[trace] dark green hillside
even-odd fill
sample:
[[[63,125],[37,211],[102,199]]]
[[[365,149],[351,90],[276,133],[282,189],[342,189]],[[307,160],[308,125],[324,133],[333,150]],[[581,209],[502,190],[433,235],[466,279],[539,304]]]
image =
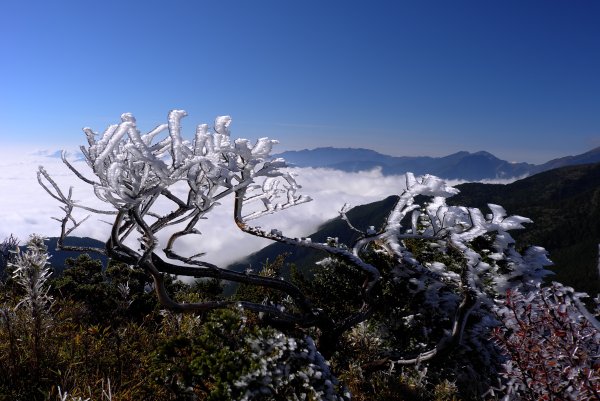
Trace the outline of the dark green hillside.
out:
[[[552,269],[558,274],[553,279],[587,292],[593,294],[600,292],[600,282],[597,269],[598,247],[600,240],[600,163],[590,165],[573,166],[547,171],[507,185],[496,185],[473,183],[458,185],[461,193],[449,199],[449,203],[479,207],[485,210],[488,203],[501,204],[509,214],[517,214],[531,218],[535,222],[528,225],[526,230],[512,232],[520,245],[542,245],[548,250],[555,265]]]
[[[296,264],[298,266],[312,266],[317,261],[325,257],[325,253],[284,244],[274,243],[249,256],[245,260],[235,263],[229,267],[235,270],[242,271],[249,267],[259,271],[263,263],[267,260],[273,261],[279,255],[288,253],[287,262]],[[380,201],[355,207],[347,213],[348,217],[355,227],[363,230],[367,228],[371,225],[377,226],[382,224],[388,213],[395,203],[396,197],[392,196]],[[309,236],[313,241],[320,242],[325,242],[328,237],[338,237],[340,242],[345,243],[349,243],[356,238],[356,233],[349,229],[347,224],[340,219],[333,219],[321,225],[317,231]],[[290,272],[283,272],[286,275]]]

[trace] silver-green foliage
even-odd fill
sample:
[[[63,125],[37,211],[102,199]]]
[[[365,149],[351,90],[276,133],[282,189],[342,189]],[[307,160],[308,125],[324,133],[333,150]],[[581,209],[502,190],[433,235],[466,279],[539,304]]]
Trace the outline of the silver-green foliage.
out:
[[[43,314],[52,302],[52,297],[48,293],[49,288],[48,281],[51,275],[51,270],[48,263],[49,256],[47,252],[47,248],[42,237],[37,235],[31,235],[25,251],[18,250],[15,256],[8,265],[13,268],[12,277],[24,292],[24,295],[15,308],[25,308],[34,316]]]

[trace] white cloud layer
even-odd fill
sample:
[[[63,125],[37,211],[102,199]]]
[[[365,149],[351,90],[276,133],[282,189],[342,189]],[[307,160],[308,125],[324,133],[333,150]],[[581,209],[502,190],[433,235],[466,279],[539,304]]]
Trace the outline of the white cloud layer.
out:
[[[43,165],[64,191],[73,186],[74,198],[89,206],[106,209],[101,201],[97,199],[88,185],[82,182],[56,157],[48,157],[54,152],[24,152],[12,151],[0,160],[0,240],[13,233],[24,242],[32,232],[46,236],[58,236],[60,227],[58,222],[50,217],[62,217],[59,202],[50,197],[38,184],[36,174],[38,165]],[[297,168],[291,170],[298,175],[297,180],[302,187],[301,193],[312,196],[313,201],[251,222],[266,229],[277,228],[290,236],[306,236],[327,220],[335,217],[345,202],[354,206],[376,201],[400,192],[404,187],[404,176],[383,176],[379,170],[356,173],[350,173],[334,170],[306,168]],[[253,237],[242,232],[234,225],[232,214],[233,198],[228,198],[197,225],[202,234],[182,238],[176,248],[187,254],[206,252],[205,260],[223,266],[235,261],[267,245],[270,241]],[[110,225],[101,221],[110,219],[110,216],[92,217],[72,234],[78,236],[88,236],[104,241],[110,233]],[[83,172],[89,171],[84,162],[73,162]],[[166,238],[166,232],[158,238]],[[87,213],[77,213],[81,217]]]

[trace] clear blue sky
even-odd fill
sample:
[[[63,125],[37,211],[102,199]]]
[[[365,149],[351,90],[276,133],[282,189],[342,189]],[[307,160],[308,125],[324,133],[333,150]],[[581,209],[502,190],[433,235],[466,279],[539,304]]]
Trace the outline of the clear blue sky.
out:
[[[600,145],[600,0],[422,1],[329,1],[325,0],[153,1],[59,1],[1,0],[0,5],[0,138],[4,144],[36,142],[41,146],[67,146],[85,142],[80,127],[89,126],[100,132],[126,111],[134,113],[143,129],[165,121],[169,108],[184,108],[190,113],[183,125],[192,134],[196,123],[211,122],[216,115],[229,114],[233,117],[232,135],[251,138],[269,136],[281,140],[280,150],[332,146],[368,147],[392,155],[444,155],[460,150],[487,150],[509,160],[540,162],[556,156],[580,153]]]

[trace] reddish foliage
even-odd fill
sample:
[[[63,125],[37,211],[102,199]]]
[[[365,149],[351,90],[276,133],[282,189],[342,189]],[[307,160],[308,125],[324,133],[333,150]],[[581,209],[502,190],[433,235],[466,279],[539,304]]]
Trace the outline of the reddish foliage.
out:
[[[504,364],[503,376],[506,381],[505,393],[506,399],[541,400],[600,400],[600,330],[591,322],[597,323],[591,315],[585,316],[578,301],[582,294],[575,294],[573,290],[558,283],[524,295],[517,291],[508,291],[498,313],[502,324],[493,331],[493,337],[505,352],[508,359]]]

